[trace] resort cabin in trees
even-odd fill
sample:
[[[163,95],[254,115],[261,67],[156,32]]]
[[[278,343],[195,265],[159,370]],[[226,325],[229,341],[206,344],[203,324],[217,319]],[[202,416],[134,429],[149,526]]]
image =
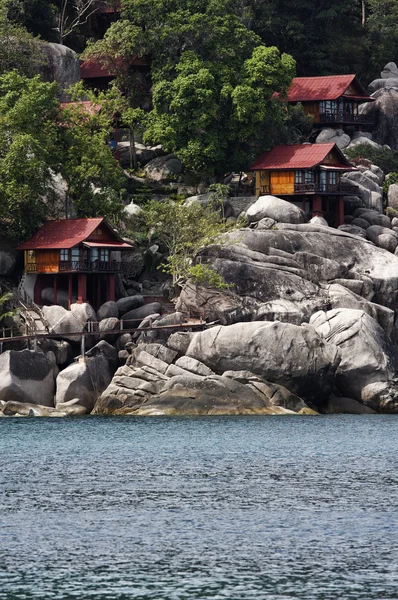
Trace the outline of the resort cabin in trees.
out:
[[[24,251],[24,261],[23,292],[37,304],[61,304],[70,306],[72,302],[82,303],[87,301],[97,308],[106,301],[115,299],[115,276],[122,271],[121,251],[131,250],[132,245],[122,240],[102,217],[49,221],[41,227],[33,237],[22,244],[17,248]]]
[[[250,168],[256,175],[256,195],[274,195],[294,203],[312,216],[322,216],[328,221],[329,225],[336,227],[344,223],[344,195],[355,195],[353,188],[341,181],[341,173],[358,170],[350,163],[335,144],[305,144],[298,145],[275,146],[271,151],[263,153]]]
[[[343,128],[353,126],[358,129],[365,125],[374,123],[372,115],[360,114],[359,107],[361,103],[374,101],[375,99],[367,94],[365,89],[355,75],[346,75],[311,77],[295,77],[288,91],[286,100],[291,104],[301,103],[306,113],[312,116],[314,125],[323,127],[329,125],[334,127]]]

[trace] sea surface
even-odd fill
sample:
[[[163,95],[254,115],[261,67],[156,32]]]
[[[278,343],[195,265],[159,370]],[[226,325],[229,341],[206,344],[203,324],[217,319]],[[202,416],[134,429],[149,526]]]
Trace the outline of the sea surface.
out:
[[[207,599],[253,600],[266,599],[378,600],[398,599],[398,416],[284,416],[173,418],[92,417],[59,419],[19,418],[0,420],[0,599],[158,600]]]

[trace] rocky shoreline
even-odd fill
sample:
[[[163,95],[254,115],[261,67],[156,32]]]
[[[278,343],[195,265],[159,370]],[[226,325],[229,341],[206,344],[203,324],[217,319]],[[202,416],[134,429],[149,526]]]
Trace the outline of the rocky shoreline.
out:
[[[199,259],[220,274],[232,287],[222,292],[197,284],[188,284],[182,291],[174,313],[162,316],[160,303],[145,304],[142,295],[131,296],[104,304],[97,313],[87,304],[74,304],[69,311],[57,305],[43,309],[51,331],[63,340],[40,340],[37,351],[9,349],[0,356],[0,416],[22,415],[59,416],[87,414],[120,415],[234,415],[243,414],[394,413],[398,413],[398,327],[396,313],[398,290],[398,256],[362,237],[314,223],[282,223],[263,217],[250,225],[227,236],[221,245],[204,249]],[[198,332],[174,332],[166,325],[179,324],[188,311],[206,316],[218,324]],[[79,345],[74,334],[91,329],[90,324],[98,319],[100,324],[84,357],[79,356]],[[138,332],[119,334],[120,318],[141,325]]]

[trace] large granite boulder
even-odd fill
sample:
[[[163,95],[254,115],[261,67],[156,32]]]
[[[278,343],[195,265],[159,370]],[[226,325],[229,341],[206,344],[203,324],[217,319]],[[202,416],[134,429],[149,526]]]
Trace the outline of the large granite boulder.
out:
[[[394,253],[398,245],[398,234],[390,229],[377,225],[370,225],[366,230],[366,237],[375,244],[379,247]]]
[[[56,394],[55,398],[56,406],[62,405],[77,398],[79,405],[86,407],[89,411],[93,408],[96,401],[103,391],[110,383],[117,364],[117,351],[105,341],[101,341],[88,352],[85,359],[72,364],[59,373],[56,382]]]
[[[61,92],[61,100],[65,101],[69,100],[66,90],[72,85],[76,83],[80,80],[80,65],[78,57],[76,53],[68,47],[57,43],[45,43],[42,47],[47,59],[46,63],[42,66],[42,75],[45,80],[50,82],[55,81],[59,84]]]
[[[84,327],[86,327],[88,322],[97,322],[97,316],[92,306],[88,303],[75,303],[70,305],[70,310],[72,314],[80,324]]]
[[[57,305],[52,306],[43,306],[43,312],[44,316],[49,326],[50,333],[59,334],[65,340],[73,342],[80,342],[81,336],[72,334],[81,333],[84,331],[84,327],[75,317],[72,313],[61,306]]]
[[[396,210],[398,210],[398,184],[391,184],[388,189],[388,205]]]
[[[259,221],[265,218],[269,218],[273,219],[277,222],[290,223],[303,223],[305,220],[305,215],[303,211],[293,204],[274,196],[267,195],[265,196],[260,196],[256,202],[247,209],[246,215],[250,223]]]
[[[259,230],[243,229],[228,236],[225,245],[203,249],[199,259],[220,274],[231,288],[223,292],[211,289],[199,284],[190,284],[183,287],[176,309],[204,315],[209,320],[220,320],[224,325],[242,321],[257,320],[266,303],[265,319],[271,303],[288,302],[289,312],[301,315],[302,321],[308,321],[310,316],[318,310],[327,310],[330,300],[325,284],[338,283],[366,300],[396,310],[398,305],[398,257],[366,240],[340,230],[309,224],[277,224],[273,230]]]
[[[54,355],[50,352],[46,354],[27,350],[18,351],[10,350],[0,355],[0,400],[21,402],[54,407],[55,379],[58,371],[56,367]]]
[[[128,312],[144,305],[144,299],[142,295],[135,295],[122,298],[117,301],[117,305],[119,316],[122,316]]]
[[[129,311],[123,315],[123,322],[125,322],[127,326],[131,325],[132,327],[136,326],[138,322],[151,315],[160,313],[161,307],[160,302],[154,302],[145,304],[135,309]]]
[[[379,412],[398,412],[398,358],[397,351],[381,326],[371,317],[360,310],[344,309],[337,309],[327,312],[320,312],[313,315],[310,322],[317,332],[323,336],[326,341],[333,344],[340,350],[341,360],[336,372],[336,383],[338,388],[343,395],[361,402]]]
[[[113,317],[118,318],[119,314],[118,307],[117,303],[114,301],[108,301],[101,305],[102,306],[98,309],[97,314],[98,320],[101,321],[104,319],[113,318]]]
[[[144,169],[148,178],[159,182],[168,180],[172,175],[172,177],[182,173],[183,167],[181,161],[173,155],[168,155],[155,158],[148,163],[146,165]]]
[[[393,149],[398,149],[398,79],[394,86],[391,86],[392,79],[380,80],[386,82],[390,82],[390,86],[378,89],[371,95],[375,98],[375,102],[367,103],[360,105],[360,113],[372,115],[374,119],[373,134],[374,140],[380,144],[387,145]]]
[[[321,130],[316,139],[316,143],[334,143],[341,149],[346,148],[349,144],[351,140],[349,135],[348,135],[341,129],[336,129],[328,127]]]
[[[5,276],[9,275],[14,271],[16,263],[15,257],[13,253],[0,250],[0,276]]]
[[[239,323],[229,326],[219,326],[197,333],[190,342],[186,355],[202,362],[216,373],[232,370],[246,370],[256,374],[268,381],[279,383],[305,400],[316,403],[329,394],[334,382],[334,374],[340,359],[336,347],[332,344],[324,343],[312,327],[306,326],[300,327],[286,323],[274,322],[253,322],[249,323]]]

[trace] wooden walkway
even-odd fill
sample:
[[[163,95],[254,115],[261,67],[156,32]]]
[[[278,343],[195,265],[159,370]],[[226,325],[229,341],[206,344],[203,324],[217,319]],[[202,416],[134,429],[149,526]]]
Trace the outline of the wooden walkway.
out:
[[[0,344],[7,342],[15,342],[19,340],[38,340],[43,339],[66,340],[73,338],[79,339],[91,336],[122,335],[125,333],[146,333],[150,331],[156,331],[160,332],[164,330],[178,331],[195,330],[199,331],[215,325],[217,321],[209,323],[200,319],[190,319],[190,320],[172,325],[162,325],[158,327],[151,325],[147,327],[124,327],[124,322],[120,321],[120,329],[108,329],[100,332],[96,326],[99,322],[89,321],[91,331],[80,331],[64,333],[41,332],[31,333],[24,335],[15,335],[15,331],[11,330],[1,329],[2,335],[0,338]],[[10,335],[5,335],[7,331]]]

